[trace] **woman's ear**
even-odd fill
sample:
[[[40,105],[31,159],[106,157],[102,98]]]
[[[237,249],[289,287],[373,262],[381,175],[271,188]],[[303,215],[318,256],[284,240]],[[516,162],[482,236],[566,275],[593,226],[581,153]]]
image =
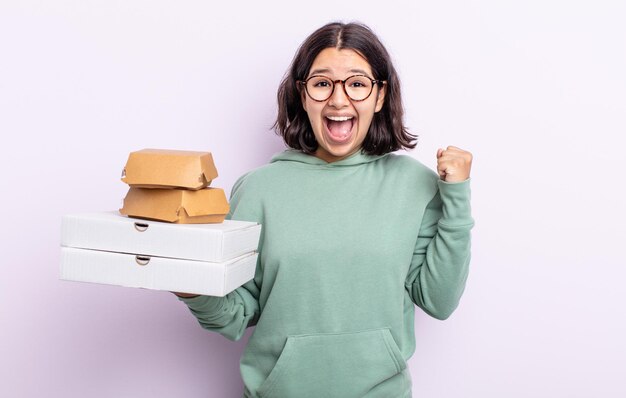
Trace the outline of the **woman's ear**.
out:
[[[304,112],[309,112],[307,111],[306,102],[306,94],[305,89],[301,86],[300,85],[299,94],[300,92],[300,97],[303,108],[306,111]]]
[[[387,85],[386,81],[382,86],[378,86],[381,88],[378,91],[376,102],[375,111],[375,113],[379,112],[382,108],[383,107],[386,94],[386,89]]]

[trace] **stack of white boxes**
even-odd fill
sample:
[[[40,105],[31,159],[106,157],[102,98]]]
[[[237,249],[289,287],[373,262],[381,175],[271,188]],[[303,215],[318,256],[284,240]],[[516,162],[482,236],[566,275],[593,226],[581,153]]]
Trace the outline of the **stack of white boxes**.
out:
[[[61,236],[61,279],[66,280],[98,283],[217,296],[223,296],[253,278],[255,273],[261,225],[255,222],[225,220],[220,223],[178,224],[147,219],[129,218],[116,211],[68,215],[63,216]]]

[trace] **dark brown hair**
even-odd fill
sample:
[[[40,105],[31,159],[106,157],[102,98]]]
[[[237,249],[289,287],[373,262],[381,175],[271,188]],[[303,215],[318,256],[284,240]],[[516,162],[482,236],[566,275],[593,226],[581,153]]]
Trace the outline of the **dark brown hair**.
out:
[[[317,55],[326,48],[351,49],[363,56],[372,68],[373,78],[386,81],[386,93],[382,109],[374,115],[368,132],[362,146],[363,152],[370,155],[381,155],[400,149],[410,149],[416,146],[416,136],[409,133],[403,123],[403,109],[399,79],[386,49],[370,28],[362,24],[333,22],[326,25],[313,32],[300,46],[287,73],[280,84],[278,91],[278,115],[273,127],[276,133],[282,136],[287,146],[311,154],[315,152],[318,146],[310,122],[301,102],[301,86],[296,81],[305,80]]]

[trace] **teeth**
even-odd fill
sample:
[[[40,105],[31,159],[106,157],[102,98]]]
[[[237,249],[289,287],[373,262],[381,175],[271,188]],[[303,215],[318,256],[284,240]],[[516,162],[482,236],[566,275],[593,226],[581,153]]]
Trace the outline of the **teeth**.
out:
[[[353,116],[327,116],[327,118],[333,121],[345,121],[349,120],[353,118]]]

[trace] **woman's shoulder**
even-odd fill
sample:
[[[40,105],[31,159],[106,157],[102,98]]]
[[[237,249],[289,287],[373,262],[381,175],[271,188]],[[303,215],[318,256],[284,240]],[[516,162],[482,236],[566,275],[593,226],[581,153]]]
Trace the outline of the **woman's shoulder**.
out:
[[[255,190],[267,188],[276,178],[277,167],[274,163],[269,163],[255,168],[245,173],[238,178],[233,185],[232,192]]]
[[[231,207],[229,215],[229,219],[263,222],[263,208],[262,203],[268,192],[272,192],[266,176],[267,170],[269,165],[264,165],[251,170],[245,173],[238,178],[233,185],[231,190],[229,203]]]
[[[383,158],[385,167],[387,168],[389,172],[394,172],[411,175],[412,177],[416,176],[422,178],[435,181],[438,179],[437,173],[422,163],[422,162],[415,158],[405,154],[391,153]]]

